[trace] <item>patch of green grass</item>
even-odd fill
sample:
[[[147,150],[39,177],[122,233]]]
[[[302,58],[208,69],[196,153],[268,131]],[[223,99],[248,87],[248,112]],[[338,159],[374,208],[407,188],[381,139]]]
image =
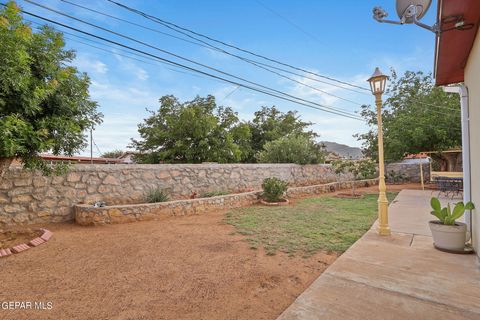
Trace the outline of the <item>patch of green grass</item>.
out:
[[[369,229],[377,217],[377,204],[378,194],[367,194],[361,199],[344,199],[328,196],[299,200],[294,205],[274,207],[258,206],[236,209],[227,213],[226,222],[236,227],[237,232],[246,236],[252,248],[257,248],[263,246],[268,254],[275,254],[278,250],[291,255],[300,252],[307,256],[321,250],[343,252],[347,249]],[[388,193],[387,196],[390,202],[394,199],[397,193]]]
[[[205,192],[201,194],[200,193],[200,198],[205,198],[218,196],[227,195],[229,194],[229,192],[224,190],[216,190],[218,191],[213,191]]]

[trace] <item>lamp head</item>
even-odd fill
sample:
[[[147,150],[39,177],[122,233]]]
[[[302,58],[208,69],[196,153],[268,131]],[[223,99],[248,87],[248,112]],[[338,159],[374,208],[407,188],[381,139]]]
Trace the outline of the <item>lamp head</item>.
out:
[[[370,89],[371,87],[372,94],[376,95],[377,94],[381,94],[385,91],[386,81],[388,77],[382,73],[378,67],[377,66],[372,76],[367,80],[370,84]]]

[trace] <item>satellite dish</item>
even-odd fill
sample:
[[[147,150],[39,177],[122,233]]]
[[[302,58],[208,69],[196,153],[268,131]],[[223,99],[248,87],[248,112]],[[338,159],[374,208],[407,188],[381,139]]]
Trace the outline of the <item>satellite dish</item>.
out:
[[[438,35],[441,31],[440,27],[438,23],[436,23],[432,26],[427,25],[419,21],[427,12],[431,4],[432,0],[396,0],[396,10],[398,15],[400,19],[399,21],[384,19],[389,15],[383,8],[379,7],[374,7],[373,12],[373,18],[377,21],[381,23],[387,23],[400,25],[407,24],[414,24],[433,32]]]
[[[420,20],[424,16],[428,10],[431,4],[432,0],[396,0],[396,10],[399,17],[404,23],[410,24],[415,22],[414,16],[416,20]]]

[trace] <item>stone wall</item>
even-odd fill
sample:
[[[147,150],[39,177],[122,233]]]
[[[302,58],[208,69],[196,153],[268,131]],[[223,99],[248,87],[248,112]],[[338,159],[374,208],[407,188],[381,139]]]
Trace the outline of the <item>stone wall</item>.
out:
[[[158,220],[173,216],[180,216],[201,214],[215,210],[224,210],[234,208],[249,206],[259,202],[261,191],[250,192],[206,198],[172,201],[157,203],[122,205],[118,205],[103,207],[93,207],[90,205],[79,205],[75,206],[75,222],[85,226],[92,225],[116,224],[148,220]],[[331,192],[342,189],[351,189],[353,184],[357,187],[366,187],[374,185],[378,183],[378,179],[371,179],[369,180],[335,182],[318,185],[288,188],[287,195],[290,198],[296,198],[321,194]]]
[[[309,165],[303,166],[291,164],[202,164],[166,165],[76,165],[64,176],[43,177],[40,173],[21,170],[20,168],[12,168],[7,171],[0,182],[0,224],[59,222],[74,220],[73,206],[77,204],[92,204],[98,201],[104,201],[109,205],[142,203],[148,190],[152,188],[160,188],[165,190],[172,200],[189,198],[193,193],[200,194],[209,191],[217,191],[240,192],[250,190],[259,190],[263,179],[269,177],[277,177],[288,181],[291,186],[303,186],[350,180],[348,175],[337,176],[329,165]]]
[[[420,182],[420,164],[422,164],[424,180],[425,183],[430,180],[430,165],[428,159],[411,159],[399,162],[391,163],[387,164],[385,168],[385,174],[387,181],[391,183],[393,181],[389,181],[389,173],[392,171],[398,174],[402,174],[405,178],[405,182],[413,182],[417,183]]]

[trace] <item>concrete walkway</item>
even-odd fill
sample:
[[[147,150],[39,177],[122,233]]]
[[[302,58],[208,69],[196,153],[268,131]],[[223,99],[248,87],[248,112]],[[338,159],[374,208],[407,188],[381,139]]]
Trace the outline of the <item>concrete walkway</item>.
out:
[[[392,237],[381,237],[376,234],[374,226],[319,277],[278,319],[282,320],[339,319],[343,320],[354,319],[403,319],[480,319],[480,271],[478,267],[476,255],[457,255],[444,253],[434,249],[427,223],[431,219],[429,202],[431,191],[403,190],[391,205],[389,213]]]

